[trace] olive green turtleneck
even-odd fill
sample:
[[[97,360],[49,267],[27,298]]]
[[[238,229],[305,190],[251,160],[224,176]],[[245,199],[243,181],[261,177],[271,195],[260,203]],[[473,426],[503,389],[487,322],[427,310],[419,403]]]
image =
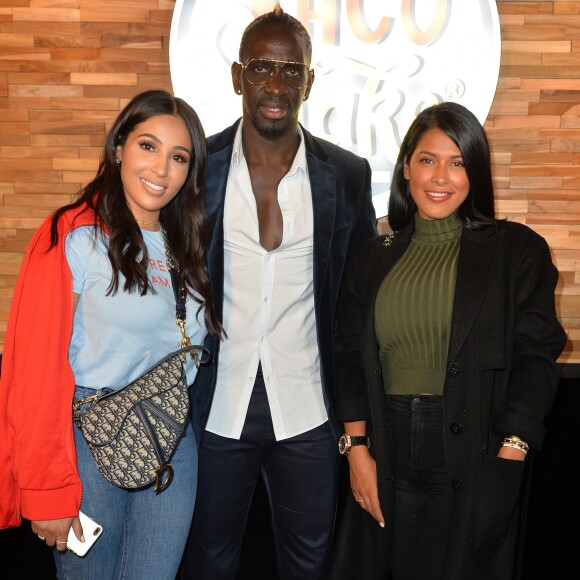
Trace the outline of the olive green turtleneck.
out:
[[[462,221],[456,213],[440,220],[424,220],[415,215],[415,230],[409,247],[385,278],[378,292],[375,307],[375,328],[379,345],[385,390],[389,394],[417,394],[424,393],[439,394],[443,393],[459,248],[462,228]]]

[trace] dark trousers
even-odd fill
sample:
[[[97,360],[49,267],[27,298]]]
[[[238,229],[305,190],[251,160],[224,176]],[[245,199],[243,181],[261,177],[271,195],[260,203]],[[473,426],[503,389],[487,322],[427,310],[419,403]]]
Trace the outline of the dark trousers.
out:
[[[391,558],[391,574],[393,580],[442,580],[443,563],[446,550],[449,513],[448,479],[444,448],[444,427],[443,397],[430,395],[418,396],[397,396],[388,397],[390,419],[395,439],[395,508],[393,525],[394,537]]]
[[[240,441],[222,437],[206,431],[200,451],[197,499],[191,531],[183,562],[183,578],[194,580],[234,580],[238,571],[245,527],[254,490],[261,474],[264,481],[272,513],[272,524],[276,548],[277,567],[280,579],[324,580],[327,576],[330,561],[338,482],[338,457],[337,444],[328,423],[297,436],[280,441],[275,439],[267,397],[262,374],[258,372]]]

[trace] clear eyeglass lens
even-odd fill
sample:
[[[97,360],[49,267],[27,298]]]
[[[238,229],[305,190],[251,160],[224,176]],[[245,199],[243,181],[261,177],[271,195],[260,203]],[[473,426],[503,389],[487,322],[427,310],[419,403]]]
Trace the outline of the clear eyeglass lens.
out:
[[[259,59],[254,59],[242,66],[245,70],[247,80],[252,84],[258,85],[265,84],[278,68],[283,79],[288,85],[294,88],[301,88],[307,84],[308,78],[308,69],[307,64]]]

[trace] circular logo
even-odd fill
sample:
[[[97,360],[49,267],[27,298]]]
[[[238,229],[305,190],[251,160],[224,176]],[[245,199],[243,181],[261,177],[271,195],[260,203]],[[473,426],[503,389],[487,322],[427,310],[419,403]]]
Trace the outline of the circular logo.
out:
[[[400,0],[393,2],[374,0],[336,0],[332,2],[310,2],[286,0],[283,9],[301,21],[312,37],[315,80],[310,96],[301,109],[300,121],[312,133],[368,159],[373,172],[373,201],[379,218],[386,215],[391,177],[402,138],[417,113],[436,102],[456,101],[470,109],[483,124],[488,114],[496,89],[500,64],[501,40],[497,9],[495,0]],[[257,15],[273,10],[273,0],[176,0],[170,35],[170,64],[174,94],[187,100],[196,110],[208,135],[221,131],[242,115],[241,99],[233,90],[230,67],[238,58],[239,43],[244,29]]]

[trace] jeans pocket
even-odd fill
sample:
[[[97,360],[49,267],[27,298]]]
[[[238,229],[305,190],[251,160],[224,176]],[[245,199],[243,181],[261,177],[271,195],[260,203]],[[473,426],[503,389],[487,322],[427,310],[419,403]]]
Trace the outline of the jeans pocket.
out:
[[[502,542],[506,535],[520,499],[521,485],[526,462],[499,458],[486,455],[482,457],[480,485],[477,505],[472,548],[474,552],[482,548],[498,544]]]

